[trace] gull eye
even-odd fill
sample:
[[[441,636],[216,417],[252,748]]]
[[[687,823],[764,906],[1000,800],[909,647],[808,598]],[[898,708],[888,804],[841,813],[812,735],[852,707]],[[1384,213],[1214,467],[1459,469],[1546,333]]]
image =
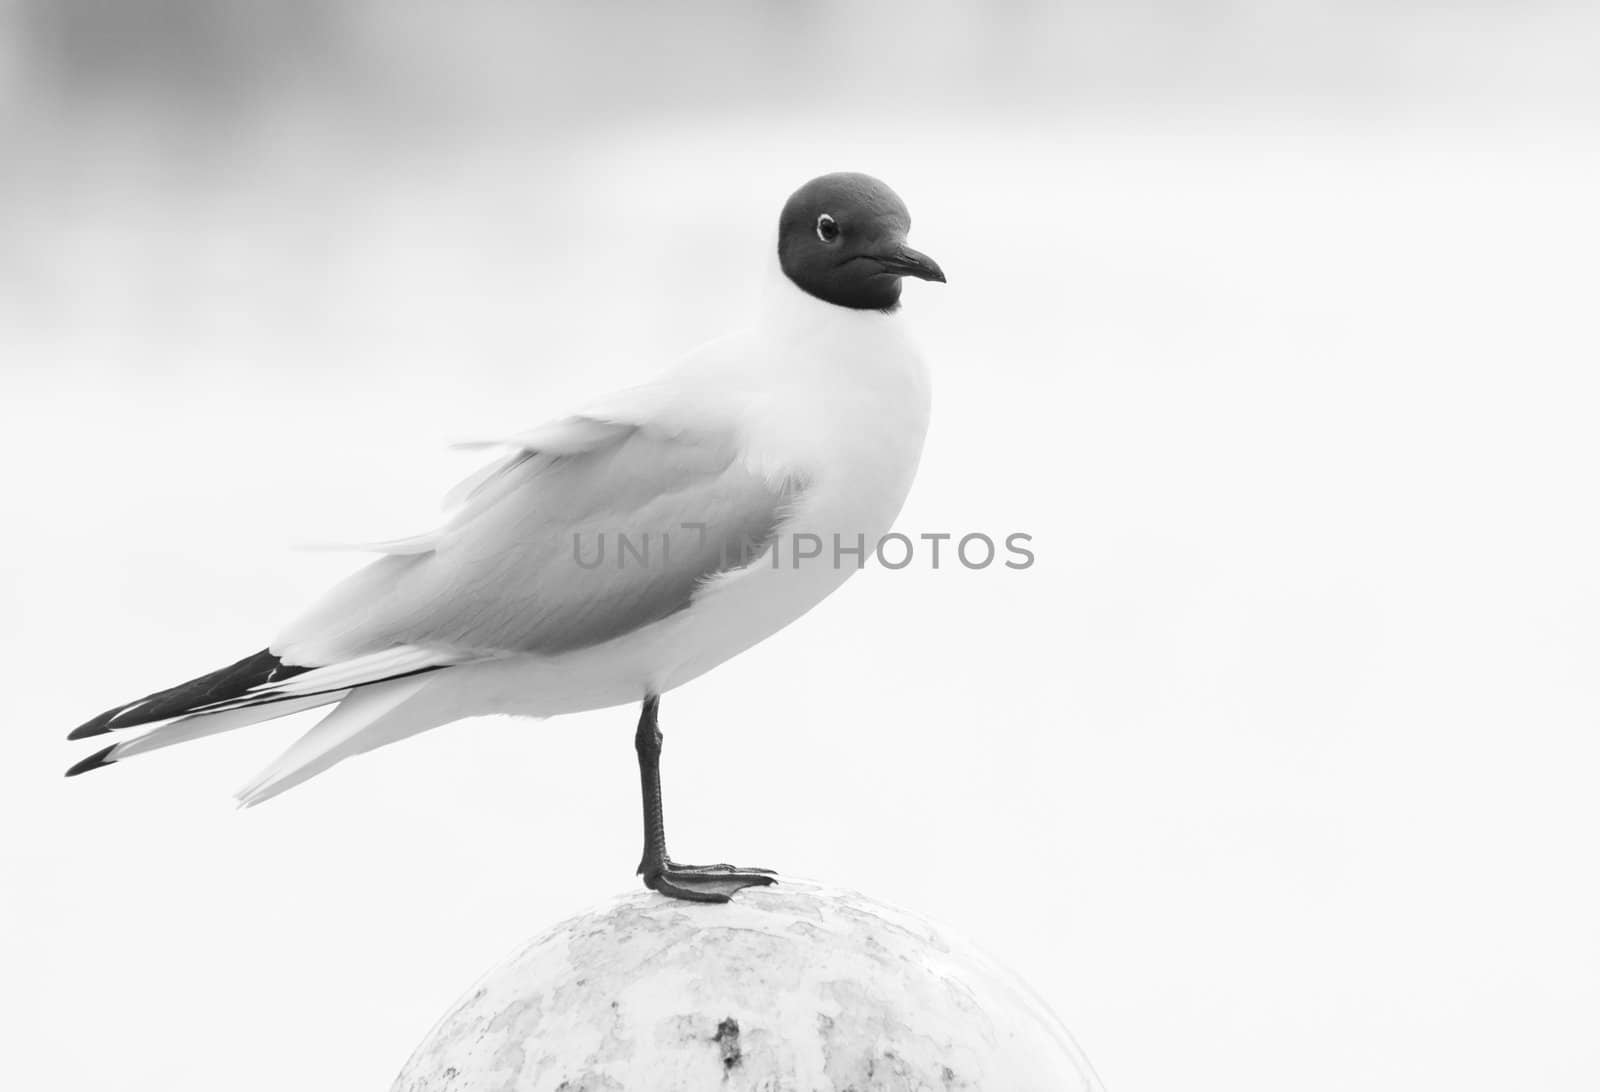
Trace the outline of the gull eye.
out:
[[[831,215],[824,213],[819,216],[816,223],[816,233],[821,242],[828,243],[837,239],[840,234],[840,229],[835,220]]]

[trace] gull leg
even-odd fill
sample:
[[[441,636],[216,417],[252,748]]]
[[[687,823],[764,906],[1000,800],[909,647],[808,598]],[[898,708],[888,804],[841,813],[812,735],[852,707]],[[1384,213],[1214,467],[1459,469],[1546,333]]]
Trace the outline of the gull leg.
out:
[[[775,873],[762,869],[739,868],[726,864],[696,866],[679,864],[671,860],[666,849],[659,765],[663,737],[657,722],[659,697],[651,694],[644,701],[635,739],[641,782],[644,828],[644,850],[638,871],[647,887],[669,897],[700,902],[727,902],[733,894],[746,887],[775,883]]]

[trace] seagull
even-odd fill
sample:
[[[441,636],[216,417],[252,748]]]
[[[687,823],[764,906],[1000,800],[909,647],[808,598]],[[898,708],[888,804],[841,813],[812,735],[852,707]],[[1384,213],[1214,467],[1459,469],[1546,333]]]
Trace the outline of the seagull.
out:
[[[938,263],[906,245],[911,218],[903,201],[880,180],[858,173],[833,173],[806,182],[783,205],[766,288],[749,324],[695,350],[653,380],[523,433],[467,445],[496,449],[497,458],[448,494],[444,526],[417,537],[362,546],[380,556],[339,583],[260,651],[202,676],[109,710],[69,733],[72,740],[143,728],[70,767],[70,777],[176,744],[318,707],[333,708],[237,795],[241,807],[259,804],[351,757],[466,717],[507,714],[540,718],[642,702],[634,740],[641,780],[645,848],[637,871],[647,888],[677,899],[723,903],[743,888],[776,882],[765,869],[677,864],[667,853],[660,774],[660,696],[760,642],[810,610],[862,566],[894,522],[912,485],[930,417],[930,380],[900,307],[903,278],[945,282]]]

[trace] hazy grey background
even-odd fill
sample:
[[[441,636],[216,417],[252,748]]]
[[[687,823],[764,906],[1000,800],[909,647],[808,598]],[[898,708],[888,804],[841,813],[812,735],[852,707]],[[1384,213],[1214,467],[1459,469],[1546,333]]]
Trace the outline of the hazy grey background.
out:
[[[899,189],[952,282],[906,292],[937,372],[936,422],[902,530],[1034,534],[1034,569],[870,571],[789,631],[664,701],[668,811],[678,853],[773,866],[858,889],[942,920],[1023,972],[1067,1021],[1112,1089],[1592,1089],[1600,1083],[1600,767],[1597,250],[1600,246],[1599,22],[1585,5],[1322,3],[589,5],[37,0],[0,6],[0,442],[8,520],[0,595],[9,751],[0,771],[0,1006],[9,1086],[34,1089],[383,1088],[433,1020],[484,970],[531,933],[628,885],[639,847],[631,711],[454,726],[351,763],[256,811],[235,813],[228,795],[309,723],[271,724],[66,783],[64,732],[93,712],[251,652],[353,558],[288,552],[300,540],[385,537],[429,525],[439,492],[477,463],[441,449],[448,438],[535,424],[728,328],[750,303],[784,195],[826,169],[867,169]]]

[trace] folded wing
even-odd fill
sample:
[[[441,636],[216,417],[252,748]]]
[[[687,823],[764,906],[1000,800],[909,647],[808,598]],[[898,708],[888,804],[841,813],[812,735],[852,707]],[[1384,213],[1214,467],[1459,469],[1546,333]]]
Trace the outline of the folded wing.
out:
[[[660,431],[643,424],[574,418],[512,440],[513,452],[467,482],[457,496],[459,507],[444,527],[429,535],[392,544],[392,551],[346,580],[272,643],[273,651],[289,662],[332,663],[403,645],[474,657],[513,653],[557,654],[602,643],[683,610],[707,578],[751,563],[768,548],[804,486],[796,477],[774,479],[744,464],[735,436],[725,432]]]

